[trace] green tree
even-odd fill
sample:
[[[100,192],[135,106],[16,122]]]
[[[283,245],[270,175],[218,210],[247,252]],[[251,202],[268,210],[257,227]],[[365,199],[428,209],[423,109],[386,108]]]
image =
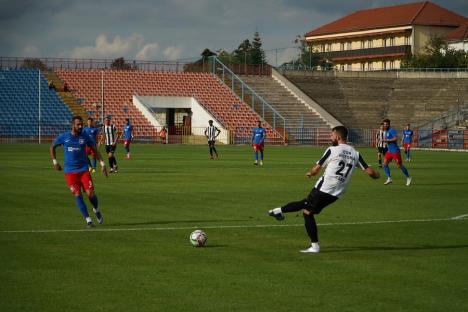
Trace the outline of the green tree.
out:
[[[120,70],[128,70],[132,69],[132,65],[126,62],[124,58],[122,57],[114,59],[110,66],[111,69]]]
[[[262,42],[258,31],[254,32],[254,37],[252,41],[251,48],[251,58],[252,64],[262,64],[266,63],[265,54],[264,50],[262,48]]]
[[[468,52],[451,48],[447,44],[441,36],[432,36],[423,50],[423,52],[416,55],[407,55],[402,64],[401,68],[458,68],[467,67],[468,63]]]
[[[252,64],[252,60],[251,56],[252,46],[249,39],[245,39],[232,54],[233,58],[233,63],[244,64]]]
[[[48,70],[47,67],[40,59],[36,58],[27,58],[23,60],[22,68],[30,68],[39,69],[42,71],[46,71]]]

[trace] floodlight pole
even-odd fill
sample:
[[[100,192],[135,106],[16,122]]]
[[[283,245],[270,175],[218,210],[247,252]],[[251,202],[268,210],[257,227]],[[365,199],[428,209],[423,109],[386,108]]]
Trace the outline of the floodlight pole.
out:
[[[38,71],[38,143],[41,144],[41,83],[40,68]]]
[[[103,124],[104,120],[104,71],[101,71],[101,121]]]

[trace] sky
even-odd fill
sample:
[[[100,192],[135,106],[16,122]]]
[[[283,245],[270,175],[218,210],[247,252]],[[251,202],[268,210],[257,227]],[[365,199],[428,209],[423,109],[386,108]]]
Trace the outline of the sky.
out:
[[[418,1],[384,0],[233,0],[77,0],[0,0],[0,56],[9,57],[28,57],[113,59],[119,57],[131,60],[171,61],[180,59],[197,58],[205,48],[215,51],[222,49],[232,52],[244,39],[252,39],[255,31],[259,32],[268,60],[272,63],[285,61],[298,51],[294,49],[284,49],[293,46],[295,37],[358,10]],[[434,0],[433,2],[468,18],[468,0]]]

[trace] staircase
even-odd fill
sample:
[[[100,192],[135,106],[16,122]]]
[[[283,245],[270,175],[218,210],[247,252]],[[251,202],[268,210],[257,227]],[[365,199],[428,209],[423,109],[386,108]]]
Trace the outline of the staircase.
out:
[[[287,128],[329,128],[326,122],[314,111],[303,103],[286,88],[270,76],[241,76],[241,78],[245,83],[251,87],[271,105],[287,120]]]
[[[52,71],[42,72],[48,81],[54,84],[57,91],[57,94],[70,109],[74,116],[81,116],[85,120],[89,117],[84,107],[80,104],[79,104],[77,100],[70,91],[64,92],[63,89],[63,84],[59,77]]]

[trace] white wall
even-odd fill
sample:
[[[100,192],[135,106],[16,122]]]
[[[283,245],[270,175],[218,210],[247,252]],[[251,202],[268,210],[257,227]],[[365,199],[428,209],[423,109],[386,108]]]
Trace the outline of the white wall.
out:
[[[133,102],[138,109],[149,119],[153,126],[159,127],[163,125],[153,116],[152,112],[147,109],[148,106],[152,109],[181,108],[191,109],[192,113],[192,118],[191,120],[193,133],[200,133],[199,129],[195,130],[195,128],[207,128],[209,120],[213,120],[213,124],[221,131],[219,138],[218,136],[219,141],[225,144],[229,144],[229,131],[222,126],[216,119],[216,118],[207,111],[195,98],[191,97],[160,96],[133,96]]]

